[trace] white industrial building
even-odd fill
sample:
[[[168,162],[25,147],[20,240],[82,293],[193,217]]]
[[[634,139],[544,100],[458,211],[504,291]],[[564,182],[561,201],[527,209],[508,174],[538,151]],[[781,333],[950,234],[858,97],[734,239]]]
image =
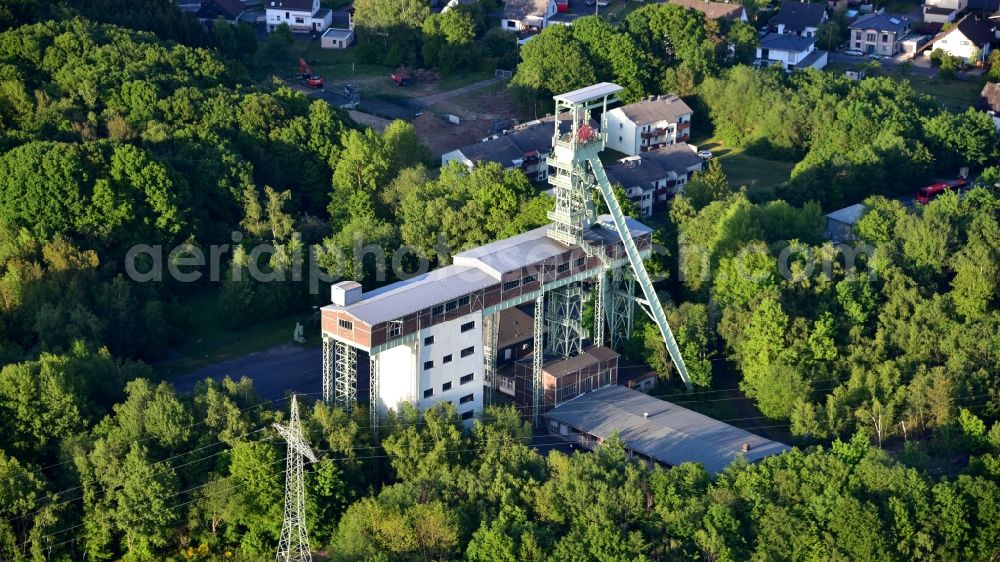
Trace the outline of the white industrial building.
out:
[[[828,52],[814,48],[817,41],[816,36],[803,36],[784,34],[769,34],[760,39],[756,54],[758,61],[768,61],[772,64],[779,64],[785,70],[799,70],[809,68],[822,69],[826,67],[828,60]]]
[[[601,259],[590,256],[581,248],[560,243],[547,235],[549,227],[544,227],[454,255],[454,264],[368,292],[362,292],[360,285],[352,281],[341,282],[332,288],[332,304],[322,310],[324,337],[330,347],[332,365],[340,371],[357,368],[358,357],[369,354],[369,369],[374,365],[379,383],[373,397],[382,415],[408,401],[422,409],[445,399],[454,403],[461,418],[470,419],[482,410],[485,356],[484,317],[536,299],[543,289],[548,292],[603,274],[605,266]],[[587,235],[588,244],[602,248],[612,264],[622,265],[624,250],[608,216],[602,216]],[[634,241],[644,254],[649,252],[652,230],[631,219],[627,219]]]

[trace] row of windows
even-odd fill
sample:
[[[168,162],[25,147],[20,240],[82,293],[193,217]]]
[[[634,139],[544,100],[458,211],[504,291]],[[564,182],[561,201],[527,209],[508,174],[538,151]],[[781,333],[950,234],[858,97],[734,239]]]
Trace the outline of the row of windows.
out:
[[[867,32],[865,36],[868,42],[875,42],[878,34],[871,32]],[[856,29],[855,34],[855,39],[859,41],[862,37],[862,31]],[[889,42],[889,33],[882,33],[882,42]]]
[[[461,325],[460,330],[463,333],[473,330],[475,327],[475,321],[471,321],[465,323]],[[435,342],[435,336],[431,335],[424,338],[423,342],[425,346],[429,346]]]
[[[470,302],[470,295],[465,295],[454,300],[448,302],[443,305],[439,305],[432,307],[431,312],[432,316],[437,316],[442,314],[446,311],[451,311],[461,307],[467,306]]]
[[[516,279],[502,283],[502,291],[505,292],[515,289],[522,285],[526,285],[537,282],[538,278],[537,274],[529,274],[520,279]],[[569,262],[558,264],[556,269],[556,273],[563,273],[569,270],[570,266]],[[583,268],[586,264],[586,257],[580,257],[575,260],[574,265],[577,268]]]
[[[464,358],[473,355],[475,352],[474,346],[471,346],[464,349],[460,352],[461,357]],[[434,367],[434,360],[429,360],[424,362],[423,366],[424,370],[428,370]],[[452,354],[447,354],[442,359],[442,364],[446,364],[451,362],[453,358]]]
[[[460,385],[464,385],[474,380],[474,373],[470,373],[460,378]],[[475,399],[473,394],[469,394],[460,398],[460,404],[464,404]],[[449,381],[442,384],[441,391],[446,392],[453,388],[453,383]],[[424,398],[431,398],[434,394],[434,388],[429,388],[424,390],[423,395]]]

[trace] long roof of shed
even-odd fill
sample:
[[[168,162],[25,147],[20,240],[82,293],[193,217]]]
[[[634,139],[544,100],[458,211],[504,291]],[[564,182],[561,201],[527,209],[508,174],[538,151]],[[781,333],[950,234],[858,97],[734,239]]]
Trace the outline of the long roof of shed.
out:
[[[400,318],[433,305],[443,303],[478,290],[484,289],[497,283],[496,279],[487,273],[475,267],[449,265],[406,280],[399,281],[363,294],[361,300],[349,306],[336,308],[346,310],[360,321],[373,325]]]
[[[750,463],[789,450],[789,446],[754,434],[677,405],[622,386],[609,386],[582,395],[556,407],[545,414],[549,418],[603,439],[617,432],[627,448],[662,462],[674,466],[687,462],[700,462],[710,474],[716,475],[741,455]],[[743,443],[750,445],[747,453],[742,452]]]
[[[453,264],[364,293],[359,301],[344,307],[329,305],[325,308],[347,311],[361,322],[373,325],[396,319],[499,283],[502,275],[538,263],[567,251],[569,247],[547,237],[548,226],[543,226],[510,238],[504,239],[456,254],[453,259]],[[601,243],[620,243],[620,238],[616,231],[608,227],[612,220],[610,215],[600,215],[596,225],[584,234],[589,241]],[[626,218],[632,237],[650,233],[650,228],[630,218]]]

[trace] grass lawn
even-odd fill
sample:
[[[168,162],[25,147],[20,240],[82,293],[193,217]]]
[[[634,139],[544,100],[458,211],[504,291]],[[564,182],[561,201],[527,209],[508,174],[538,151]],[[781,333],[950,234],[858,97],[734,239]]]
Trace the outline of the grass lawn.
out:
[[[431,83],[417,84],[407,87],[396,87],[389,77],[394,68],[386,66],[357,62],[357,48],[339,49],[322,49],[319,40],[297,42],[291,47],[288,62],[256,66],[251,72],[256,80],[268,80],[271,76],[286,77],[298,72],[297,60],[301,57],[306,60],[317,74],[323,76],[328,86],[353,81],[357,83],[359,91],[363,97],[392,98],[424,96],[458,88],[494,77],[492,72],[473,72],[441,76],[439,80]]]
[[[301,323],[305,328],[306,345],[320,345],[318,326],[313,322],[313,315],[311,311],[263,322],[255,322],[247,326],[233,328],[227,325],[224,312],[219,309],[219,291],[213,289],[194,295],[187,300],[192,326],[188,339],[172,348],[171,359],[154,364],[155,372],[165,378],[189,372],[222,361],[288,343],[293,343],[292,336],[296,322]]]
[[[729,148],[716,138],[712,137],[696,143],[699,149],[710,150],[720,162],[727,176],[731,186],[735,188],[746,186],[751,196],[760,195],[766,195],[775,188],[789,179],[794,164],[789,162],[770,160],[747,154],[740,148]]]
[[[975,106],[979,99],[979,95],[982,87],[978,81],[952,80],[941,80],[931,79],[921,76],[911,76],[903,78],[909,80],[914,89],[922,93],[935,97],[944,105],[954,110],[963,111],[971,106]]]
[[[916,91],[934,97],[943,105],[954,111],[963,111],[978,102],[980,92],[982,88],[980,80],[944,80],[919,74],[899,72],[898,67],[883,66],[875,75],[882,75],[899,80],[907,80]],[[833,63],[827,66],[826,71],[837,74],[841,74],[849,69],[856,69],[864,67],[867,63],[848,64],[844,63]]]

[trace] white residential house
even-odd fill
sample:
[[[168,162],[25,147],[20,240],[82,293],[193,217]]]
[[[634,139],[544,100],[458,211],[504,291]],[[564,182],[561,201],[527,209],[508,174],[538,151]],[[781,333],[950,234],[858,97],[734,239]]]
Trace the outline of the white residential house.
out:
[[[635,155],[661,147],[688,140],[693,112],[689,106],[675,94],[649,97],[641,101],[616,108],[607,112],[607,147],[629,155]]]
[[[266,23],[268,31],[272,31],[283,23],[287,24],[294,33],[324,32],[332,23],[332,10],[320,8],[320,0],[265,0],[266,16]]]
[[[909,33],[909,20],[905,18],[900,18],[882,13],[874,13],[860,17],[849,25],[850,35],[849,42],[850,48],[870,54],[876,54],[884,56],[893,56],[902,49],[902,39]]]
[[[702,169],[703,161],[688,144],[681,142],[625,158],[607,168],[607,175],[612,184],[620,185],[632,201],[636,203],[644,216],[650,216],[657,209],[662,207],[668,199],[681,192],[692,175]]]
[[[506,0],[501,18],[501,29],[516,32],[532,30],[540,31],[549,25],[549,18],[557,14],[558,8],[555,0]]]
[[[973,63],[977,61],[985,61],[989,54],[994,34],[993,30],[987,24],[970,14],[963,18],[949,30],[938,34],[934,39],[931,45],[931,52],[941,50],[949,55],[960,58],[967,63]]]
[[[764,61],[772,61],[771,64],[778,64],[786,70],[812,68],[821,69],[826,66],[828,57],[826,51],[815,49],[816,37],[808,37],[792,35],[785,35],[770,33],[762,38],[757,49],[757,59]]]
[[[778,13],[769,21],[769,28],[773,33],[795,35],[806,37],[814,37],[822,24],[828,20],[825,2],[819,3],[803,2],[795,0],[785,0],[781,5]]]
[[[922,9],[924,22],[929,23],[939,23],[943,24],[955,21],[961,13],[967,9],[968,5],[968,0],[925,0]]]

